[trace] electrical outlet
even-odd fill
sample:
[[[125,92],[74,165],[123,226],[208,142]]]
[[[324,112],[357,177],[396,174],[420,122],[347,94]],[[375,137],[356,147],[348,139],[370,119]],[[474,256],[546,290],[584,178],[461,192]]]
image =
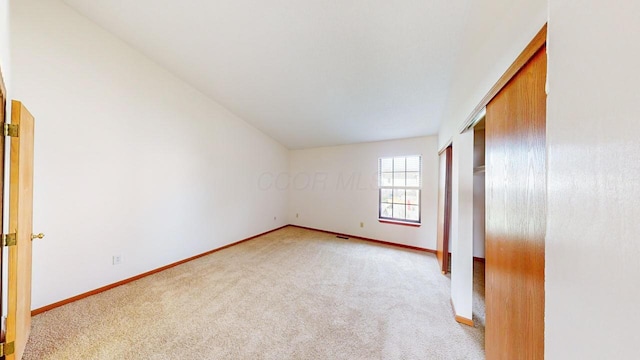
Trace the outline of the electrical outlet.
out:
[[[296,218],[300,217],[299,216],[298,212],[297,214],[296,212]]]
[[[360,227],[363,228],[364,227],[364,223],[362,222],[360,222]]]
[[[276,219],[278,218],[274,216],[274,221],[278,220]]]
[[[122,260],[123,260],[121,255],[113,255],[112,260],[112,264],[114,265],[118,265],[122,264]]]

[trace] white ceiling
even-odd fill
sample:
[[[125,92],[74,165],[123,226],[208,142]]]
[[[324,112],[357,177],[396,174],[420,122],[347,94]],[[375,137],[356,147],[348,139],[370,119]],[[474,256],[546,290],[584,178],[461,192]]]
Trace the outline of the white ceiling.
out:
[[[253,125],[292,149],[402,138],[436,134],[444,112],[457,49],[463,34],[469,0],[135,0],[63,0],[68,4]]]

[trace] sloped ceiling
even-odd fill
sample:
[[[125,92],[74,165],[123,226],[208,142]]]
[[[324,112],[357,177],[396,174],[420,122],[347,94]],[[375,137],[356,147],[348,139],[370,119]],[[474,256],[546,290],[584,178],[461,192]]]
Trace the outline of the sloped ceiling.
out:
[[[436,134],[443,114],[457,52],[467,18],[468,0],[227,0],[108,0],[64,0],[68,5],[117,36],[234,113],[291,149],[393,139]]]

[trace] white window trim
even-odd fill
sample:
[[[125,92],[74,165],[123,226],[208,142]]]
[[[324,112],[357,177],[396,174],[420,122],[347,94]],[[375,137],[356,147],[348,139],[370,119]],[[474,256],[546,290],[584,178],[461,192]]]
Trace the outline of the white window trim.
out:
[[[422,155],[408,155],[404,156],[397,156],[379,157],[378,162],[378,222],[412,226],[420,226],[422,218],[422,201],[421,197],[422,193]],[[385,217],[382,216],[382,189],[391,189],[418,190],[418,204],[416,205],[418,208],[418,220],[409,220],[405,218]],[[419,161],[418,180],[418,186],[382,186],[382,159],[410,158],[412,157],[418,157]],[[397,171],[392,170],[392,174]],[[405,199],[405,206],[406,204],[406,197]]]

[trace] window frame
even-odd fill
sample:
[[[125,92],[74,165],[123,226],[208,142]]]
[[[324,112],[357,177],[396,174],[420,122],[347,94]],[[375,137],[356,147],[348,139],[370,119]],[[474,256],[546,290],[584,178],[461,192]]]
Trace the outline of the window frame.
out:
[[[382,223],[391,223],[412,226],[421,226],[422,204],[421,196],[422,192],[422,155],[407,155],[405,156],[390,156],[378,158],[378,220]],[[407,179],[406,173],[413,173],[417,171],[407,171],[407,158],[418,158],[418,171],[417,186],[410,186],[406,185]],[[391,203],[387,202],[383,202],[383,190],[391,190],[393,195],[394,190],[401,190],[405,191],[404,202],[396,204],[394,195],[391,196]],[[417,206],[418,216],[418,220],[407,219],[407,205]],[[407,204],[406,191],[408,190],[417,191],[417,204]],[[404,217],[394,217],[393,210],[395,205],[405,205]],[[392,217],[383,216],[383,204],[392,204]],[[396,174],[404,173],[404,185],[395,185]],[[392,159],[391,167],[391,171],[383,171],[383,160]],[[404,170],[396,170],[396,159],[404,159]],[[383,185],[383,174],[391,174],[391,185]]]

